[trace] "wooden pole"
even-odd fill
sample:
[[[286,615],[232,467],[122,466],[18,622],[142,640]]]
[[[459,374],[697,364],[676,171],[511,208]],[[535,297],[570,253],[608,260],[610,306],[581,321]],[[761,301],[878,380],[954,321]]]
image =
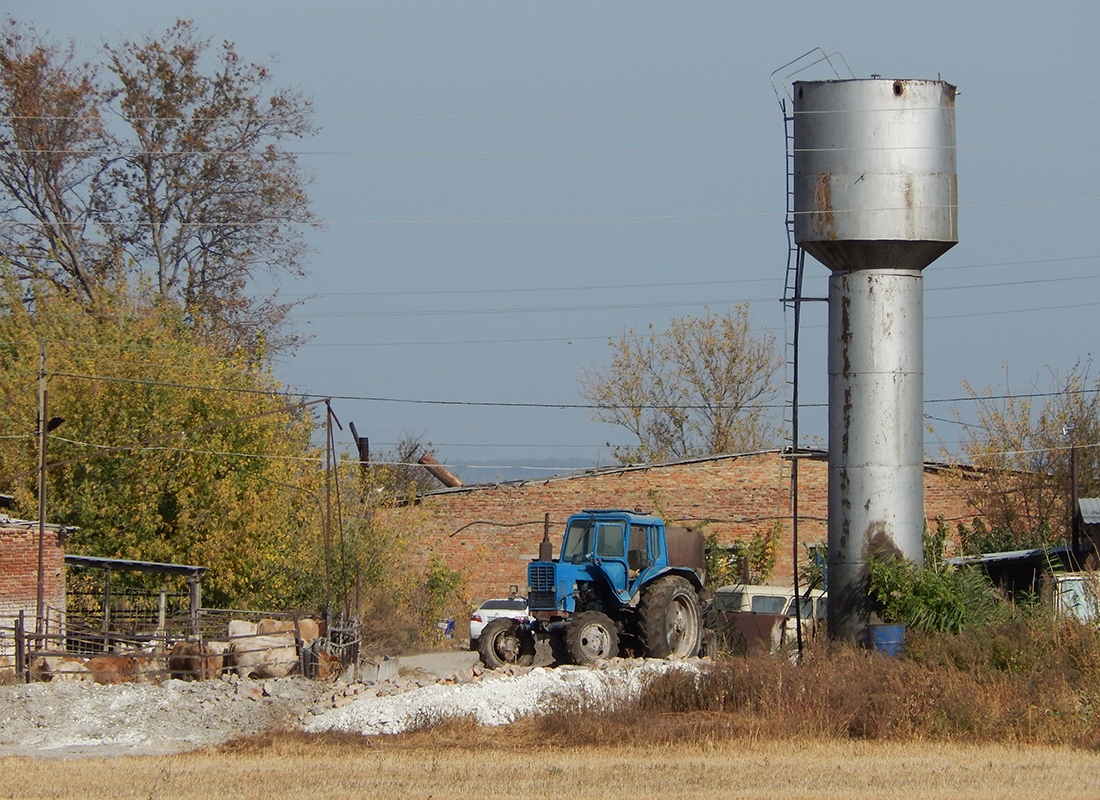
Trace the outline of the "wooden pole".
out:
[[[37,592],[35,629],[36,635],[42,636],[45,607],[44,545],[45,537],[46,497],[46,480],[47,402],[46,375],[46,351],[44,343],[40,348],[40,362],[38,388],[38,442],[39,458],[38,481],[38,537],[37,568]]]
[[[330,404],[326,401],[325,428],[326,443],[325,450],[325,469],[326,501],[324,511],[323,527],[326,595],[325,603],[327,628],[331,631],[333,621],[331,559],[331,519],[332,497],[331,472],[332,468],[332,429],[331,424],[332,416]]]

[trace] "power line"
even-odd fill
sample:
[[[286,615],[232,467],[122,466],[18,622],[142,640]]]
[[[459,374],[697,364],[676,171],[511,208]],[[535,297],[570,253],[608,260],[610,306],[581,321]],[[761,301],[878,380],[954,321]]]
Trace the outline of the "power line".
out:
[[[631,119],[662,119],[739,118],[750,117],[775,118],[774,108],[769,110],[638,112],[605,114],[534,114],[512,115],[377,115],[331,116],[311,115],[310,119],[319,122],[348,122],[352,123],[389,122],[502,122],[589,121]],[[1100,106],[1100,100],[1076,99],[1072,101],[1057,101],[969,105],[959,100],[956,107],[959,111],[1067,108]],[[76,121],[90,119],[92,115],[0,115],[3,120],[24,120]],[[124,119],[144,122],[177,121],[173,118],[133,115]],[[196,116],[187,117],[188,121],[201,122],[220,121],[220,118]],[[927,110],[942,110],[939,105]],[[249,119],[257,120],[263,118],[258,116]]]
[[[341,395],[289,392],[283,393],[270,390],[202,385],[147,379],[128,378],[65,372],[50,372],[49,376],[117,383],[134,384],[204,391],[255,394],[274,397],[290,396],[313,399],[307,406],[327,399],[348,401],[450,406],[515,408],[530,408],[596,410],[606,407],[598,404],[558,402],[515,402],[424,399],[375,396]],[[933,404],[1025,399],[1039,399],[1070,395],[1090,395],[1100,392],[1100,387],[1039,392],[974,395],[924,400],[924,404]],[[691,410],[704,410],[715,405],[667,404],[645,404],[638,407],[651,410],[665,410],[676,408]],[[784,408],[783,403],[764,403],[738,407],[771,409]],[[804,408],[827,408],[827,402],[800,404]]]
[[[198,433],[203,433],[276,414],[285,413],[327,402],[328,398],[315,399],[317,400],[299,402],[211,423],[183,430],[155,436],[131,443],[120,445],[100,446],[97,453],[50,462],[40,467],[42,471],[81,462],[102,455],[139,449]],[[37,469],[8,475],[3,478],[2,482],[9,483],[40,471]]]
[[[363,318],[441,316],[469,316],[536,313],[561,313],[615,310],[631,310],[651,308],[672,308],[684,306],[697,307],[779,302],[781,298],[777,296],[720,300],[711,299],[705,300],[689,299],[674,301],[603,304],[592,305],[450,309],[377,310],[331,311],[309,311],[304,308],[300,314],[291,311],[292,316],[307,316],[311,318]],[[1100,275],[1084,275],[1055,278],[1045,278],[928,288],[925,292],[935,292],[1008,287],[1099,280]]]
[[[118,377],[65,372],[51,372],[48,377],[56,377],[80,379],[111,383],[130,384],[204,391],[258,395],[275,398],[285,398],[289,396],[306,396],[291,392],[283,392],[271,389],[199,385],[168,381],[161,381],[150,379]],[[322,400],[328,395],[308,395]]]
[[[479,295],[521,293],[615,291],[638,289],[655,289],[733,285],[756,283],[777,283],[780,279],[769,277],[765,278],[743,278],[722,280],[609,284],[578,286],[513,287],[505,288],[494,286],[472,289],[457,288],[436,290],[319,292],[308,294],[283,294],[283,298],[366,297],[397,297],[404,296],[423,297],[441,295],[445,296],[475,294]],[[946,272],[976,269],[1063,263],[1100,259],[1100,254],[1090,255],[953,265],[937,265],[936,272]],[[925,291],[940,291],[936,288]]]
[[[319,318],[357,318],[433,316],[472,316],[529,313],[552,313],[583,312],[653,308],[671,308],[685,306],[730,306],[747,303],[779,302],[777,298],[756,298],[733,300],[692,300],[659,302],[604,304],[576,306],[463,309],[452,309],[434,310],[426,309],[395,311],[347,311],[315,312],[307,316]]]

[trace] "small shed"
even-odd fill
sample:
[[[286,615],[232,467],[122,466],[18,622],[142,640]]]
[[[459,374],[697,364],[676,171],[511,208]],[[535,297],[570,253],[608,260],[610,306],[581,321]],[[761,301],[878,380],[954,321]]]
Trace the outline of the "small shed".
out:
[[[99,641],[107,644],[107,638],[118,628],[113,593],[113,575],[119,572],[137,572],[185,578],[188,588],[188,627],[191,634],[198,633],[201,604],[201,581],[208,568],[200,566],[67,554],[63,557],[66,565],[71,569],[95,569],[103,571],[98,626]],[[167,593],[162,586],[159,593],[156,612],[156,631],[163,634],[167,626]],[[72,629],[76,620],[70,619],[70,639],[73,634]],[[92,628],[87,623],[83,628]]]
[[[1100,552],[1100,498],[1079,498],[1074,521],[1073,530],[1082,547],[1086,552],[1095,553]],[[1093,569],[1100,568],[1100,564],[1095,560],[1083,565]]]
[[[1055,572],[1071,572],[1079,569],[1081,564],[1095,558],[1091,542],[1085,541],[1076,552],[1071,546],[1026,549],[948,558],[947,563],[955,565],[979,564],[994,584],[1011,595],[1021,593],[1040,594],[1044,586],[1044,577]]]

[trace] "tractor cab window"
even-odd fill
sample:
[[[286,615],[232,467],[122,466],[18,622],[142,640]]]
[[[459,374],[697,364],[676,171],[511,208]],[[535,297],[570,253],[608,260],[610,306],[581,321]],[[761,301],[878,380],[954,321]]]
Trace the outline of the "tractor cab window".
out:
[[[615,522],[613,523],[601,523],[598,527],[598,539],[597,554],[601,556],[617,558],[625,557],[625,535],[623,523]]]
[[[662,538],[659,534],[659,530],[655,525],[648,528],[649,542],[649,558],[654,561],[662,557]]]
[[[607,522],[595,523],[591,520],[580,520],[572,522],[567,530],[563,547],[563,558],[574,563],[580,563],[589,559],[595,554],[603,557],[620,558],[625,557],[625,528],[623,522]]]
[[[648,527],[641,525],[631,524],[627,554],[628,563],[631,580],[652,562],[649,556],[648,547]]]
[[[567,530],[563,546],[563,559],[575,563],[583,561],[587,555],[593,551],[592,542],[594,525],[591,520],[579,520],[571,522]]]

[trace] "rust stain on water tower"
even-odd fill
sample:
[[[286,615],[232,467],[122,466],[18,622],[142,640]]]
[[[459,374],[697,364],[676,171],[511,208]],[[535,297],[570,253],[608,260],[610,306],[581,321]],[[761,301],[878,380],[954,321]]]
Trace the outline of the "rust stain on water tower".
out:
[[[834,213],[832,208],[831,191],[828,174],[823,173],[818,175],[814,190],[815,211],[814,218],[814,224],[815,232],[821,236],[835,240],[837,236]]]

